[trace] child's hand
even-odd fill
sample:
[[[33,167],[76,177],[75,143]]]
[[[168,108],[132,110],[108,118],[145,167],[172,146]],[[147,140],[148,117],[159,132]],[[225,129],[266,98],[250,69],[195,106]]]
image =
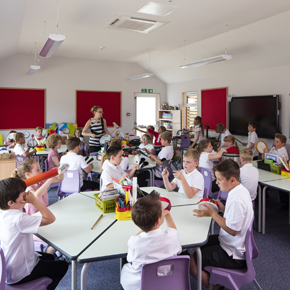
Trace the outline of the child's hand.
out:
[[[224,212],[225,208],[224,204],[219,200],[217,199],[215,200],[218,204],[219,210],[220,212]]]
[[[90,136],[93,138],[97,137],[96,136],[96,135],[92,133]]]
[[[199,209],[195,209],[193,210],[194,214],[192,215],[199,217],[212,217],[212,214],[216,212],[209,206],[210,205],[204,204],[204,207],[206,208]]]
[[[132,166],[132,170],[136,170],[140,169],[140,165],[139,164],[135,164]]]
[[[164,217],[170,213],[171,212],[165,209],[163,209],[164,215]]]
[[[223,153],[221,154],[226,153],[227,153],[227,150],[226,149],[223,149],[219,151]]]
[[[121,177],[120,180],[124,180],[129,177],[129,174],[128,173],[124,173]]]
[[[162,172],[162,176],[164,177],[168,177],[169,175],[169,173],[166,167],[165,167],[163,171]]]
[[[155,161],[155,160],[154,156],[155,157],[151,152],[148,157],[151,159],[149,160]]]
[[[115,134],[115,137],[119,137],[120,133],[120,131],[118,129]]]
[[[32,192],[28,191],[30,192],[26,192],[24,196],[24,199],[26,203],[30,203],[32,204],[37,200],[35,196]]]
[[[181,171],[179,169],[178,171],[174,170],[173,173],[174,177],[180,180],[184,177]]]
[[[32,153],[36,153],[38,151],[35,149],[33,149]]]
[[[243,146],[247,146],[247,143],[243,142],[242,143]]]
[[[103,159],[106,154],[106,152],[104,151],[101,152],[101,156]]]

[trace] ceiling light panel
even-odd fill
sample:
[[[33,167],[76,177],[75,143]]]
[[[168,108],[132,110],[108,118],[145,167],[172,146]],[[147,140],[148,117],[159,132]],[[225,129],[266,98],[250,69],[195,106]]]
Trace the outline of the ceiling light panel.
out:
[[[149,2],[149,3],[139,10],[138,12],[141,13],[158,16],[162,16],[164,17],[168,15],[177,9],[179,8],[176,6],[169,5],[153,2]]]

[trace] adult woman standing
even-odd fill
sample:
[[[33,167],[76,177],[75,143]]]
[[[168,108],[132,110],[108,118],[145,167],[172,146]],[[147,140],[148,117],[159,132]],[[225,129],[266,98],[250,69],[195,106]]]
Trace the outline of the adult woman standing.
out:
[[[94,152],[98,152],[101,148],[100,141],[101,136],[97,135],[104,134],[112,134],[116,129],[115,127],[109,132],[107,128],[107,124],[105,119],[102,118],[103,111],[101,107],[99,106],[95,106],[93,107],[92,107],[91,111],[94,115],[94,117],[88,120],[83,129],[82,134],[84,136],[90,136],[89,145],[89,147],[90,153]],[[90,128],[91,132],[92,133],[90,133],[85,132]]]

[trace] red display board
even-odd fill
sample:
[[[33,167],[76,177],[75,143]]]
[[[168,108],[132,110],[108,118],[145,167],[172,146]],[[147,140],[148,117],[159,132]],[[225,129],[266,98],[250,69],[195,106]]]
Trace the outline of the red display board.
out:
[[[34,129],[38,126],[45,128],[45,101],[46,89],[26,89],[4,88],[0,88],[0,130],[21,129]]]
[[[93,106],[101,106],[104,112],[103,117],[107,122],[107,127],[114,127],[113,122],[120,126],[121,126],[121,98],[122,92],[94,91],[76,91],[76,122],[79,127],[83,127],[89,119],[93,117],[93,115],[90,111]]]
[[[228,93],[227,92],[228,88],[218,88],[214,89],[201,90],[201,112],[202,121],[204,126],[210,126],[210,130],[215,130],[217,124],[220,123],[224,124],[225,127],[227,127],[227,97]]]

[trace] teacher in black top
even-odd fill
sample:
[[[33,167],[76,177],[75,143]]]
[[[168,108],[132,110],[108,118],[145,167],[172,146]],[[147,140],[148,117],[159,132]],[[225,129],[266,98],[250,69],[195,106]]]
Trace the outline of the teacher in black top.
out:
[[[101,149],[100,138],[103,136],[97,136],[103,134],[112,134],[116,129],[115,127],[109,132],[107,128],[107,124],[105,119],[102,118],[103,110],[100,106],[95,106],[93,107],[92,107],[91,111],[94,115],[94,117],[88,120],[85,125],[82,131],[82,135],[85,136],[90,136],[89,144],[89,148],[91,154],[93,152],[97,152]],[[85,132],[89,129],[92,131],[89,133]]]

